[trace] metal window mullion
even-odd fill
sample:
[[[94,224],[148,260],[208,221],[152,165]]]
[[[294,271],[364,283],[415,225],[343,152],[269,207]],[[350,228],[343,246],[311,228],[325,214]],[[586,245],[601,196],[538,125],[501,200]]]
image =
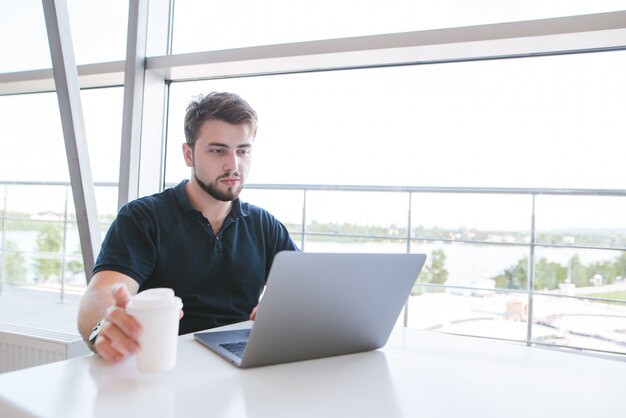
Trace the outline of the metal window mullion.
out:
[[[165,45],[151,51],[146,63],[147,69],[171,81],[271,74],[398,65],[426,64],[509,58],[545,56],[585,52],[624,50],[626,36],[626,11],[622,10],[602,13],[514,22],[506,22],[451,28],[434,29],[390,34],[382,34],[265,45],[177,54],[171,54],[173,24],[173,0],[150,0],[150,33],[157,26]],[[0,95],[33,92],[50,91],[54,88],[49,69],[0,74]],[[100,87],[121,84],[123,61],[81,65],[82,86]]]
[[[118,208],[133,199],[160,191],[164,185],[165,148],[167,121],[167,111],[168,89],[166,81],[161,75],[146,72],[146,58],[150,38],[156,46],[157,53],[165,53],[169,47],[170,39],[172,4],[170,0],[131,0],[129,6],[126,58],[124,72],[124,97],[118,197]]]
[[[120,154],[119,188],[118,193],[118,209],[129,201],[138,197],[142,121],[144,86],[148,4],[147,0],[131,0],[129,4],[129,9],[124,84],[124,92],[121,145]]]
[[[74,56],[67,5],[65,0],[42,0],[50,50],[53,68],[53,73],[60,113],[71,184],[75,208],[86,278],[89,282],[95,260],[95,256],[99,250],[100,244],[100,234],[94,188],[91,172],[87,142],[81,103],[77,69]]]

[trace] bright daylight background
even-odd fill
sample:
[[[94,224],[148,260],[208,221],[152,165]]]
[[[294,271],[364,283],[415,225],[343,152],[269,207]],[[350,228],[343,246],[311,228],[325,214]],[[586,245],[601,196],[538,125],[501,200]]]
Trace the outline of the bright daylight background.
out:
[[[626,190],[624,124],[626,104],[626,50],[524,58],[273,75],[171,83],[164,160],[166,184],[175,184],[190,175],[181,154],[184,109],[196,94],[217,90],[237,92],[257,110],[260,120],[249,184],[591,189]],[[231,1],[175,0],[172,53],[176,54],[284,43],[518,21],[626,10],[626,0],[570,1],[457,0],[422,2],[406,0]],[[480,287],[495,277],[527,277],[532,199],[527,195],[451,194],[424,193],[412,195],[412,227],[424,228],[410,251],[444,251],[448,284]],[[535,204],[538,245],[535,257],[561,264],[537,272],[547,274],[553,290],[567,277],[591,274],[591,263],[608,263],[623,255],[626,239],[625,196],[537,196]],[[0,96],[0,181],[69,182],[56,94],[52,92]],[[514,296],[498,294],[446,295],[440,293],[412,298],[413,326],[480,335],[526,339],[524,311],[502,330],[494,318],[510,319],[508,303]],[[380,235],[398,234],[407,228],[407,194],[385,192],[375,193],[317,191],[307,193],[307,228],[320,224],[359,226]],[[125,60],[128,0],[68,0],[76,60],[78,65]],[[41,0],[0,0],[0,30],[0,74],[51,68]],[[81,91],[94,182],[118,183],[123,89],[119,86]],[[48,186],[10,187],[6,191],[7,213],[29,214],[40,223],[65,210],[65,188]],[[595,322],[580,332],[606,327],[617,342],[593,342],[537,325],[535,336],[543,341],[623,351],[623,326],[608,327],[607,312],[617,312],[616,321],[623,320],[623,309],[579,301],[576,312],[594,315]],[[302,191],[245,190],[241,197],[269,209],[298,236],[302,221]],[[305,248],[315,251],[360,250],[406,252],[406,241],[377,238],[368,242],[340,242],[308,236]],[[105,230],[117,209],[117,187],[97,188],[98,211]],[[36,231],[9,232],[4,236],[24,247],[30,275],[38,253]],[[555,313],[570,312],[551,297],[536,299],[536,317],[555,320]],[[71,259],[80,260],[76,225],[69,225],[66,247]],[[587,238],[580,248],[558,247],[568,243]],[[552,323],[558,330],[574,326]],[[438,268],[432,263],[427,278]],[[488,326],[481,322],[489,312]]]
[[[287,75],[176,84],[172,85],[165,181],[172,184],[189,175],[180,153],[183,111],[191,98],[202,91],[225,90],[238,92],[256,108],[261,119],[250,183],[271,183],[483,187],[624,188],[621,110],[626,107],[626,79],[620,75],[626,66],[626,53],[618,52],[523,59]],[[482,1],[469,7],[465,2],[438,3],[429,7],[406,1],[356,3],[352,1],[336,2],[238,2],[220,3],[177,0],[173,53],[271,43],[529,19],[612,10],[626,6],[625,1],[581,2],[504,2]],[[34,107],[30,96],[5,97],[0,102],[0,111],[7,116],[2,130],[0,180],[69,180],[54,94],[42,94]],[[124,56],[126,1],[113,1],[93,13],[94,2],[68,1],[78,64],[120,59]],[[117,181],[122,89],[83,91],[83,103],[94,181]],[[0,17],[0,46],[13,58],[0,65],[2,71],[50,67],[50,62],[40,2],[31,0],[10,6],[16,13],[34,24],[27,25],[10,13]],[[583,209],[591,226],[612,226],[624,209],[619,205],[601,218]],[[479,227],[497,227],[498,219],[490,215],[475,221]],[[431,206],[420,209],[456,213],[454,202],[447,201],[444,208]],[[567,226],[571,219],[559,209],[559,226]],[[114,202],[100,202],[102,212],[116,206]],[[370,10],[372,15],[355,15],[354,10]],[[352,210],[339,217],[356,216]]]

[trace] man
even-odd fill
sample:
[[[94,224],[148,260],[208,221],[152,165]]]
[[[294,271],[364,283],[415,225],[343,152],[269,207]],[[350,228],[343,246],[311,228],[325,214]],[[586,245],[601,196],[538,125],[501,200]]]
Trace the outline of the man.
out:
[[[184,304],[179,334],[188,333],[254,318],[254,313],[274,256],[281,250],[297,250],[285,227],[265,210],[243,202],[237,197],[243,188],[250,166],[252,146],[257,127],[256,112],[237,95],[226,93],[212,93],[200,97],[188,106],[185,121],[184,159],[192,175],[172,189],[133,201],[123,207],[109,229],[94,268],[94,274],[79,306],[78,327],[84,339],[106,360],[118,362],[139,350],[138,338],[142,327],[123,310],[132,295],[149,288],[164,287],[172,288]]]

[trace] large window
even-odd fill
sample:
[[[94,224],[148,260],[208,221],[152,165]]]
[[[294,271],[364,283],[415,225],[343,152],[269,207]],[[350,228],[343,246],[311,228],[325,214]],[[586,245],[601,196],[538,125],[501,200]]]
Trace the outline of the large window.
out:
[[[180,149],[184,140],[182,123],[185,107],[194,95],[215,90],[238,92],[258,110],[260,122],[250,183],[280,183],[484,187],[619,188],[624,187],[621,152],[616,152],[624,133],[621,114],[626,105],[626,82],[622,74],[626,64],[626,51],[531,58],[297,74],[177,83],[171,85],[166,181],[172,183],[188,175]]]
[[[351,185],[355,190],[298,190],[267,192],[254,190],[244,192],[244,199],[279,212],[302,250],[318,252],[424,252],[429,258],[408,305],[407,326],[455,333],[620,352],[625,341],[617,324],[626,318],[626,307],[619,303],[626,289],[624,264],[626,224],[622,220],[624,197],[526,194],[523,189],[622,189],[621,154],[614,151],[623,133],[619,109],[626,108],[626,85],[621,74],[626,64],[625,51],[611,52],[321,72],[173,83],[170,90],[166,181],[171,185],[190,175],[181,155],[183,109],[195,95],[215,90],[235,91],[257,108],[260,119],[249,183],[283,185]],[[392,191],[401,186],[438,186],[436,193]],[[443,193],[443,188],[491,188],[484,193]],[[376,186],[390,188],[383,192],[367,190]],[[541,294],[529,301],[530,288]],[[496,193],[497,188],[506,188],[510,193]]]
[[[125,59],[127,17],[128,13],[128,2],[124,0],[112,0],[107,2],[105,8],[102,2],[91,0],[67,0],[68,4],[75,58],[78,64],[87,64],[120,60]],[[3,59],[0,63],[0,72],[11,72],[51,68],[51,62],[43,10],[41,0],[21,0],[16,2],[4,1],[2,5],[3,11],[0,15],[0,48],[3,52]]]
[[[143,108],[124,109],[122,83],[128,26],[129,3],[67,0],[74,51],[82,85],[81,97],[100,224],[104,233],[116,213],[118,184],[131,181],[119,177],[123,115],[133,117],[142,134],[127,156],[140,175],[136,190],[155,192],[190,176],[181,154],[184,109],[195,95],[217,90],[238,92],[257,110],[261,121],[253,152],[254,161],[243,199],[267,208],[285,223],[303,251],[424,252],[429,258],[406,307],[406,325],[447,332],[624,353],[626,225],[622,216],[626,208],[623,175],[623,110],[626,106],[624,12],[626,1],[567,2],[450,2],[423,4],[419,2],[242,1],[224,2],[151,0],[147,20],[147,53],[145,77],[137,84]],[[0,110],[5,117],[0,132],[1,284],[54,288],[84,288],[77,226],[53,81],[41,1],[23,0],[0,14],[0,45],[8,57],[0,66]]]
[[[67,289],[81,292],[86,285],[72,193],[69,187],[69,176],[57,100],[54,92],[0,97],[0,113],[12,116],[4,120],[0,130],[3,139],[0,143],[0,153],[3,157],[0,167],[0,235],[3,252],[2,280],[6,283],[56,289]],[[103,234],[117,211],[117,184],[119,172],[122,88],[84,90],[81,96],[90,156],[92,174]]]

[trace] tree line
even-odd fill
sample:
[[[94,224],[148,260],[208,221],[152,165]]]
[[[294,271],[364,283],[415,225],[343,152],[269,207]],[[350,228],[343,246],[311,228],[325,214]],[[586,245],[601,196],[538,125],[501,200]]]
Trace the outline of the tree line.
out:
[[[619,280],[626,280],[626,251],[611,260],[598,261],[585,265],[578,254],[571,257],[566,266],[542,257],[537,260],[534,267],[534,290],[557,290],[562,283],[571,283],[579,287],[586,287],[592,285],[591,280],[598,275],[602,277],[602,284],[612,284]],[[529,257],[523,257],[515,264],[504,270],[504,272],[491,278],[497,288],[526,290],[529,285]],[[448,271],[446,267],[447,257],[443,249],[435,249],[431,253],[419,277],[419,283],[445,284],[448,278]],[[413,294],[420,294],[419,286],[417,286]]]
[[[579,287],[589,286],[591,277],[601,274],[604,284],[614,283],[617,279],[626,277],[626,252],[612,260],[601,261],[585,265],[578,255],[573,256],[566,265],[543,258],[538,259],[535,264],[535,290],[553,290],[567,281]],[[11,231],[37,231],[36,246],[38,254],[32,265],[36,282],[46,282],[52,277],[60,277],[62,269],[61,253],[63,242],[62,224],[58,222],[35,222],[28,220],[20,220],[11,222]],[[308,233],[328,234],[324,236],[310,236],[311,240],[340,240],[349,242],[372,241],[371,235],[389,238],[406,238],[406,228],[399,227],[365,226],[346,223],[313,223],[306,228]],[[7,239],[3,251],[3,277],[6,282],[15,283],[26,283],[28,279],[28,271],[24,254],[15,242]],[[529,272],[528,257],[524,257],[498,275],[492,278],[497,288],[528,289]],[[449,274],[446,268],[447,257],[443,249],[435,249],[431,253],[418,280],[422,283],[445,284]],[[414,236],[448,236],[453,233],[468,234],[468,230],[455,230],[440,228],[426,228],[419,226],[414,228]],[[72,252],[78,255],[65,264],[65,270],[68,275],[83,273],[83,266],[79,248]],[[472,232],[471,236],[478,240],[489,238],[489,232],[476,233]],[[290,231],[298,231],[300,226],[287,224]],[[522,233],[512,233],[516,240],[523,240]],[[354,236],[340,237],[328,237],[334,234],[346,234]],[[559,240],[562,235],[555,235]]]
[[[572,283],[579,287],[586,287],[592,285],[591,279],[600,275],[604,284],[612,284],[618,280],[626,278],[626,252],[623,252],[612,260],[597,261],[587,265],[583,264],[579,255],[574,255],[566,265],[542,258],[536,261],[534,275],[534,288],[538,290],[555,290],[563,283]],[[529,277],[529,257],[524,257],[515,264],[506,269],[503,273],[492,278],[496,282],[496,287],[514,289],[527,289]]]

